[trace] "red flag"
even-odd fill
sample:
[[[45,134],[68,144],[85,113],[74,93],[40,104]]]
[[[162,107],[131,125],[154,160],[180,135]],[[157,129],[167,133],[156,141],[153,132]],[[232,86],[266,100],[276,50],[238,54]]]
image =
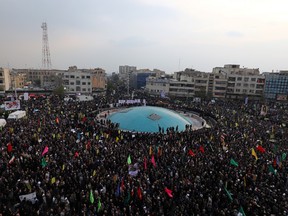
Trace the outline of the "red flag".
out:
[[[158,149],[158,156],[160,157],[162,154],[162,150],[160,146]]]
[[[172,192],[172,190],[171,190],[166,187],[164,189],[168,196],[171,198],[173,197]]]
[[[259,152],[264,153],[265,153],[266,149],[265,151],[265,147],[264,149],[261,145],[258,145],[256,148]]]
[[[142,192],[140,187],[138,187],[137,191],[138,197],[141,201],[142,199]]]
[[[12,152],[13,148],[11,143],[9,142],[7,145],[7,149],[8,153]]]
[[[203,154],[204,152],[204,147],[202,146],[200,146],[199,149]]]
[[[86,149],[89,150],[90,150],[91,144],[90,140],[88,140],[86,145]]]
[[[189,155],[194,157],[195,155],[195,154],[190,148],[188,152]]]
[[[274,159],[273,164],[274,167],[276,167],[277,163],[276,159]]]
[[[145,156],[144,158],[144,170],[148,169],[147,168],[147,160]]]
[[[48,146],[45,146],[44,151],[43,149],[42,156],[43,156],[47,153],[49,149]]]
[[[156,164],[155,159],[153,154],[151,160],[151,161],[154,167],[156,167]]]
[[[76,151],[74,157],[76,157],[74,158],[79,157],[79,153]]]

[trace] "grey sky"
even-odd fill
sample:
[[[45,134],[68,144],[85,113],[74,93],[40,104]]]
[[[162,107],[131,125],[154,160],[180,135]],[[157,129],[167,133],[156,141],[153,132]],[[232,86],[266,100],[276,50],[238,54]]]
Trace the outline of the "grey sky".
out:
[[[29,68],[41,68],[42,54],[42,32],[41,25],[43,21],[47,22],[50,52],[53,68],[60,69],[66,69],[70,66],[75,65],[79,68],[88,68],[101,67],[109,73],[118,70],[119,65],[131,65],[139,68],[160,69],[169,73],[191,67],[201,71],[210,72],[214,67],[232,63],[251,68],[260,68],[261,72],[267,71],[288,69],[286,54],[288,47],[288,15],[287,10],[288,4],[287,0],[153,0],[40,0],[1,0],[0,15],[0,67]]]

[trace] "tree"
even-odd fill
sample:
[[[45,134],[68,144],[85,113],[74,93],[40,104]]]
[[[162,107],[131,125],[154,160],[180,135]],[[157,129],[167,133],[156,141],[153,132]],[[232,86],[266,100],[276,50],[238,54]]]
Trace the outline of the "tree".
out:
[[[54,89],[53,93],[56,95],[63,97],[65,93],[64,85],[63,87],[62,85]]]

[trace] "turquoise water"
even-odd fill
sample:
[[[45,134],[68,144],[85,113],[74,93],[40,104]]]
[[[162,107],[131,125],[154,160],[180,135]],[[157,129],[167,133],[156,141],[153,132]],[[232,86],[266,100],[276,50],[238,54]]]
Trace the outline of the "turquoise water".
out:
[[[165,133],[167,128],[172,127],[176,128],[178,125],[178,131],[185,131],[185,125],[189,124],[193,124],[193,119],[186,118],[178,113],[171,110],[159,107],[147,106],[142,106],[140,107],[134,107],[121,110],[108,116],[108,119],[115,123],[119,123],[119,128],[123,130],[142,132],[159,132],[159,126],[164,129]]]

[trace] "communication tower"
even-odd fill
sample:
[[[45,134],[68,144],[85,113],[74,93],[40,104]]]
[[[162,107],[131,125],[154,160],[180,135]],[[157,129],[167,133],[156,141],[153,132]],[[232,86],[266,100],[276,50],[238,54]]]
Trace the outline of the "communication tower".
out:
[[[51,65],[50,52],[49,48],[48,39],[47,26],[46,22],[43,22],[41,26],[42,30],[43,28],[42,45],[42,68],[45,69],[51,69],[52,63]]]

